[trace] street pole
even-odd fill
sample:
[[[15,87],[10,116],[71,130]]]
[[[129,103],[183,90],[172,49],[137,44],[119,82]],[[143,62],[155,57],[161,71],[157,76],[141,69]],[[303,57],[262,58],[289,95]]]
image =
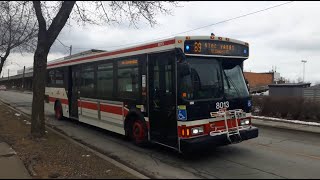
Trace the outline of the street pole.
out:
[[[22,89],[24,89],[24,85],[25,73],[25,67],[24,65],[23,74],[22,85]]]
[[[303,81],[304,83],[305,75],[305,63],[308,61],[305,60],[300,61],[303,63]]]
[[[70,57],[72,53],[72,44],[70,47]]]
[[[8,69],[8,82],[9,80],[9,67]]]

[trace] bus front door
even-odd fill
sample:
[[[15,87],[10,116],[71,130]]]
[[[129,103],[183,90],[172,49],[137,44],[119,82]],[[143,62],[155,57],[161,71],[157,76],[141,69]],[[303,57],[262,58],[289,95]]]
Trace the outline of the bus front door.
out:
[[[72,75],[70,79],[70,83],[69,91],[71,99],[70,104],[69,102],[70,117],[75,119],[79,119],[78,107],[79,93],[78,95],[79,90],[80,74],[80,67],[78,66],[72,66],[71,69],[71,73]]]
[[[150,140],[167,145],[176,148],[178,147],[177,133],[176,106],[176,95],[175,60],[175,56],[174,52],[161,52],[163,53],[150,54],[148,57],[148,63],[149,101],[149,112],[150,134]]]

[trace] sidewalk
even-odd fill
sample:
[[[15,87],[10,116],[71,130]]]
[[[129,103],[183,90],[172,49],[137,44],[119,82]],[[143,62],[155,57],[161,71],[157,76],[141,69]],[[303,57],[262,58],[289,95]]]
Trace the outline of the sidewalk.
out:
[[[0,179],[31,179],[31,177],[25,167],[22,161],[17,157],[16,153],[8,144],[4,142],[0,142]]]
[[[252,120],[252,124],[255,125],[265,126],[277,128],[287,129],[301,131],[315,133],[320,133],[320,127],[318,126],[305,125],[301,124],[297,124],[285,122],[279,122],[271,120],[264,119],[260,119],[254,118]]]

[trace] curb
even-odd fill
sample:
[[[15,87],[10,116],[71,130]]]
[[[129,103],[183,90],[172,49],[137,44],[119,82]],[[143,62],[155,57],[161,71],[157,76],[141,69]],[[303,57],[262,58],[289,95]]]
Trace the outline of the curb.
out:
[[[98,156],[99,157],[107,161],[125,171],[141,179],[149,179],[151,178],[147,176],[117,161],[112,158],[105,155],[81,143],[76,140],[72,139],[72,138],[61,133],[49,126],[50,125],[45,124],[45,127],[49,129],[54,133],[64,138],[77,145],[78,145],[86,150],[91,152]],[[1,102],[6,106],[11,109],[30,118],[31,118],[31,116],[25,113],[14,107],[13,107],[8,103],[0,99],[0,103]]]
[[[291,120],[276,118],[270,119],[270,117],[258,116],[252,116],[253,119],[257,119],[261,120],[268,121],[280,122],[290,124],[302,125],[314,127],[320,127],[320,123],[316,122],[308,121],[310,122],[306,121],[296,120]]]
[[[252,123],[253,125],[269,127],[282,129],[286,129],[299,131],[303,132],[314,133],[320,134],[320,127],[318,126],[307,125],[292,123],[285,122],[274,120],[265,119],[259,118],[252,118]]]

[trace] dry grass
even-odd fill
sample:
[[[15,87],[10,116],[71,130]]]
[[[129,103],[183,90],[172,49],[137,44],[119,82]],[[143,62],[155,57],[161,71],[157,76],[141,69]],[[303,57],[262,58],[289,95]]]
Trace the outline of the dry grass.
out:
[[[29,120],[22,115],[20,116],[16,116],[14,111],[1,104],[0,105],[0,138],[12,146],[26,166],[31,174],[36,173],[33,177],[36,178],[115,178],[119,179],[130,178],[136,178],[136,177],[93,154],[56,134],[48,130],[48,132],[44,138],[38,139],[34,139],[30,137],[30,126],[25,120]]]

